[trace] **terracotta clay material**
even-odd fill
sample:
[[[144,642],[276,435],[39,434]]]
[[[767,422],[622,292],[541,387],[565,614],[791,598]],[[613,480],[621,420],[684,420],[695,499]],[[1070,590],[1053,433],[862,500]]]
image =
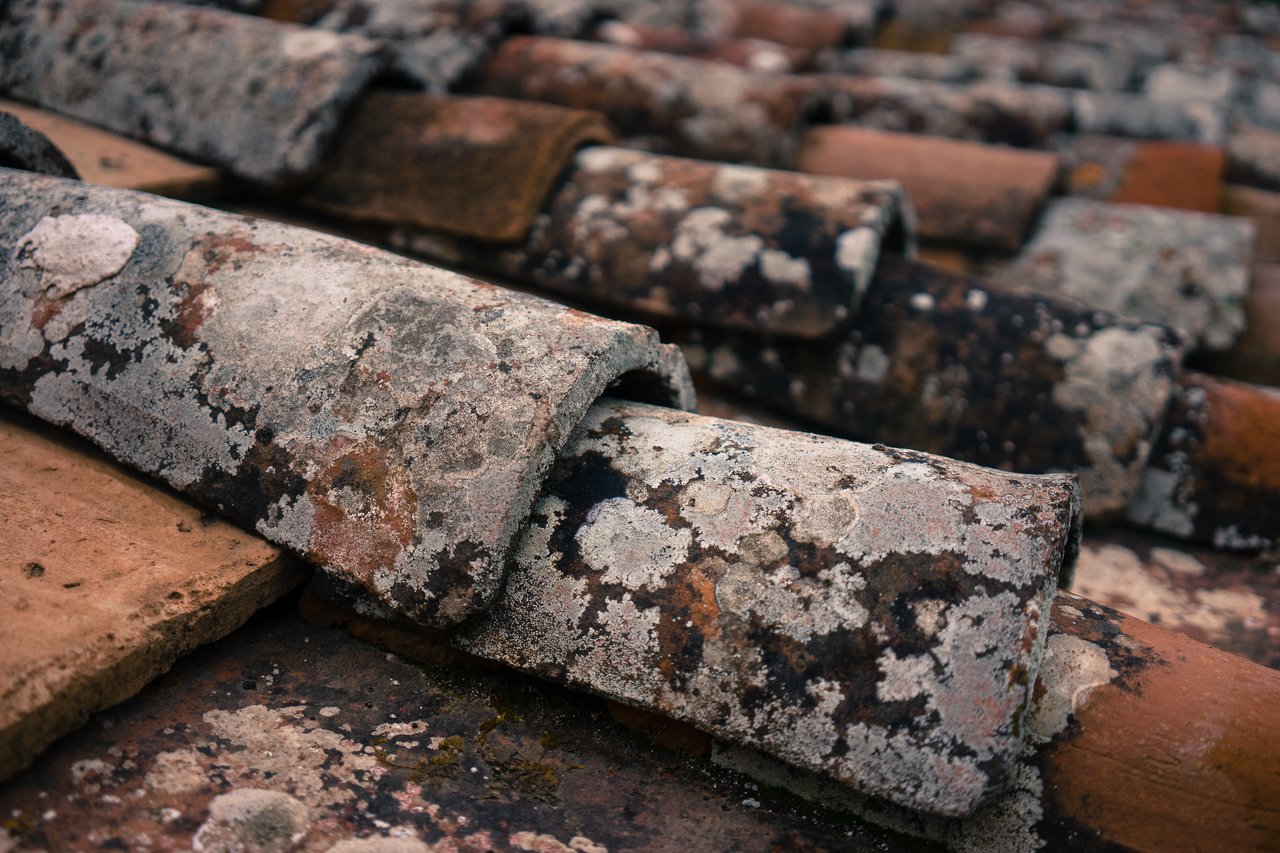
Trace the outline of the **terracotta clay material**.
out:
[[[1280,444],[1280,389],[1245,384],[1190,371],[1182,375],[1162,438],[1154,449],[1141,489],[1127,515],[1132,522],[1181,538],[1212,543],[1217,548],[1248,550],[1273,549],[1280,541],[1280,458],[1275,451]]]
[[[1274,192],[1280,191],[1280,134],[1257,129],[1249,129],[1244,132],[1231,135],[1227,142],[1227,181]]]
[[[921,238],[958,242],[1006,250],[1018,249],[1038,212],[1045,202],[1057,176],[1058,162],[1056,155],[845,126],[812,128],[804,136],[797,166],[800,171],[862,179],[891,179],[901,182],[914,203]]]
[[[1222,148],[1177,142],[1143,141],[1101,136],[1078,136],[1070,139],[1063,152],[1069,194],[1097,200],[1151,205],[1214,213],[1220,211],[1225,156]]]
[[[155,850],[226,850],[304,853],[598,853],[604,850],[736,850],[745,853],[921,853],[920,844],[864,824],[826,820],[822,811],[766,789],[745,777],[651,745],[646,738],[613,722],[599,700],[512,672],[410,661],[342,632],[305,624],[290,607],[280,607],[179,663],[136,700],[103,713],[89,726],[67,737],[25,773],[0,786],[5,809],[0,839],[9,849],[117,853],[147,838]]]
[[[1079,492],[1069,478],[1008,475],[922,454],[719,420],[654,407],[603,400],[596,404],[558,461],[514,556],[504,593],[491,609],[445,640],[472,654],[670,716],[862,790],[932,814],[963,815],[999,790],[1020,743],[1020,717],[1038,658],[1041,613],[1048,605],[1058,572],[1073,551]],[[324,593],[362,614],[379,616],[376,605],[330,581]]]
[[[806,70],[813,62],[810,52],[759,39],[737,38],[703,34],[673,27],[640,26],[616,21],[605,21],[591,33],[594,39],[608,43],[695,58],[719,61],[756,71],[791,72]]]
[[[1126,322],[1078,306],[996,288],[987,281],[885,253],[853,325],[826,340],[805,341],[726,334],[707,327],[677,331],[693,369],[727,393],[747,396],[784,414],[860,440],[890,442],[1004,469],[1029,472],[1069,470],[1081,476],[1086,512],[1095,517],[1123,512],[1136,490],[1168,405],[1183,352],[1178,335],[1156,325]]]
[[[1260,261],[1275,263],[1280,262],[1280,192],[1273,192],[1236,184],[1229,184],[1224,187],[1222,206],[1223,212],[1230,215],[1249,218],[1254,224],[1257,231],[1256,258]]]
[[[1078,837],[1143,850],[1186,848],[1246,850],[1267,848],[1280,836],[1280,811],[1275,761],[1280,752],[1280,674],[1129,617],[1099,618],[1093,608],[1063,601],[1053,610],[1057,635],[1074,639],[1050,643],[1050,656],[1061,646],[1062,669],[1081,673],[1086,680],[1072,694],[1055,698],[1070,703],[1070,728],[1041,755],[1046,823],[1071,818],[1079,824]],[[1098,657],[1095,649],[1105,652],[1105,663],[1095,671],[1085,668]],[[1049,722],[1051,703],[1042,698],[1039,716]],[[1052,657],[1046,657],[1046,676],[1058,670]],[[1086,683],[1095,677],[1106,680],[1091,687]]]
[[[1215,213],[1220,210],[1221,180],[1225,164],[1224,149],[1187,143],[1148,141],[1138,146],[1111,201],[1119,203],[1146,204]]]
[[[1054,134],[1067,130],[1073,117],[1070,96],[1065,90],[985,81],[967,85],[952,85],[933,81],[886,77],[860,77],[841,75],[815,75],[813,86],[820,93],[832,120],[876,129],[1023,147],[1044,147]]]
[[[576,149],[585,144],[611,142],[614,134],[599,114],[528,102],[483,97],[465,98],[377,90],[366,95],[349,117],[321,176],[301,195],[301,203],[346,217],[439,231],[498,242],[518,240],[527,233],[553,185],[571,163]]]
[[[1279,782],[1274,759],[1280,752],[1280,673],[1066,593],[1059,593],[1054,603],[1050,633],[1027,724],[1027,745],[1010,791],[961,821],[936,820],[849,795],[737,748],[719,748],[714,759],[773,784],[900,831],[941,841],[950,849],[1010,852],[1045,848],[1089,851],[1194,849],[1215,850],[1269,849],[1280,834]]]
[[[794,160],[798,127],[812,99],[812,83],[805,78],[752,72],[720,63],[602,44],[535,37],[516,37],[506,40],[486,64],[475,86],[477,93],[540,100],[574,108],[598,111],[607,116],[623,136],[667,153],[785,168]]]
[[[1231,349],[1220,353],[1206,354],[1196,362],[1207,372],[1253,384],[1280,387],[1280,315],[1280,263],[1257,263],[1253,269],[1253,283],[1243,306],[1249,320],[1244,334]]]
[[[334,237],[133,193],[5,170],[0,173],[0,243],[6,251],[0,273],[0,398],[89,437],[116,456],[315,561],[372,585],[383,599],[427,624],[450,625],[486,606],[500,584],[507,546],[522,525],[544,473],[576,423],[604,388],[683,406],[693,405],[684,364],[651,330],[603,320]]]
[[[138,190],[178,198],[194,198],[210,194],[220,182],[217,169],[197,165],[172,156],[160,150],[70,118],[23,104],[0,100],[0,110],[14,114],[26,124],[45,134],[63,152],[85,182]]]
[[[779,2],[751,2],[747,0],[735,0],[731,5],[729,32],[736,37],[768,40],[790,47],[813,52],[846,44],[855,34],[855,29],[849,18],[834,11],[790,5]]]
[[[231,632],[257,610],[299,584],[309,571],[275,547],[122,470],[76,440],[69,440],[44,424],[0,413],[0,597],[4,610],[0,623],[0,779],[16,773],[56,738],[83,724],[91,714],[130,697],[187,651]]]
[[[861,181],[662,156],[622,148],[592,147],[580,152],[524,242],[508,249],[487,244],[467,244],[457,248],[460,258],[472,267],[632,315],[813,338],[834,331],[855,315],[883,250],[909,250],[912,244],[912,213],[901,186],[891,181]]]
[[[249,179],[270,182],[294,179],[315,170],[347,110],[382,67],[379,45],[373,41],[206,8],[128,0],[13,0],[0,15],[0,49],[7,61],[0,69],[0,92],[222,167]]]
[[[1124,613],[1274,669],[1280,669],[1280,557],[1234,553],[1171,541],[1168,537],[1122,527],[1090,528],[1072,574],[1071,591]]]

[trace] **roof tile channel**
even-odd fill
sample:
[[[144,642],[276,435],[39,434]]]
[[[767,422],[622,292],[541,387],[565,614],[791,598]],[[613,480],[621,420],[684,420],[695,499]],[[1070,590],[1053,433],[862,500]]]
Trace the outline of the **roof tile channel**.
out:
[[[349,0],[222,2],[310,25],[130,0],[17,0],[0,13],[0,48],[24,61],[0,72],[0,89],[218,167],[288,217],[310,208],[344,229],[624,318],[649,320],[683,348],[700,381],[791,424],[1021,472],[1068,472],[1081,477],[1085,513],[1156,532],[1098,536],[1077,588],[1227,647],[1274,654],[1270,561],[1280,524],[1280,478],[1273,475],[1280,391],[1187,370],[1185,366],[1280,385],[1275,266],[1280,152],[1280,16],[1186,0],[1085,0],[1079,3],[897,0],[889,27],[876,0],[681,3],[674,0]],[[846,509],[793,500],[768,534],[726,544],[704,508],[738,511],[742,485],[804,476],[824,448],[859,446],[600,401],[571,441],[569,428],[611,379],[691,403],[676,354],[633,326],[602,348],[573,342],[614,324],[468,281],[469,303],[428,309],[442,326],[419,341],[421,304],[393,300],[350,321],[367,339],[312,335],[308,358],[339,354],[280,392],[227,365],[260,344],[216,336],[217,312],[242,318],[305,300],[318,270],[327,292],[423,268],[353,244],[201,210],[146,258],[175,267],[157,299],[176,316],[140,333],[181,356],[155,387],[185,371],[195,335],[216,368],[190,370],[195,407],[231,407],[203,433],[170,416],[160,439],[128,426],[112,397],[138,378],[148,353],[112,337],[131,314],[55,256],[66,228],[99,240],[121,237],[95,190],[73,185],[93,222],[69,222],[68,206],[24,224],[9,273],[22,299],[0,349],[10,400],[61,418],[125,455],[150,441],[231,435],[234,489],[204,471],[191,490],[303,554],[366,586],[324,593],[364,615],[401,612],[437,628],[470,619],[456,642],[527,671],[659,710],[792,763],[845,781],[840,805],[951,845],[983,845],[1015,799],[1043,817],[1018,838],[1036,839],[1059,817],[1115,843],[1165,847],[1177,817],[1136,783],[1098,799],[1090,750],[1126,750],[1171,717],[1129,688],[1179,696],[1210,718],[1228,695],[1255,704],[1271,684],[1246,673],[1229,686],[1199,670],[1222,662],[1085,603],[1059,595],[1046,655],[1047,690],[1029,713],[1024,763],[1000,709],[950,728],[946,715],[897,717],[894,697],[861,705],[848,670],[890,692],[922,684],[897,647],[920,639],[861,635],[858,612],[837,614],[832,645],[796,636],[828,601],[910,606],[893,624],[924,626],[919,578],[973,581],[927,548],[910,564],[866,563],[866,588],[849,593],[840,571],[785,573],[820,547],[846,556],[852,539],[824,538]],[[856,451],[892,458],[903,495],[941,471],[968,496],[1051,483],[970,468],[958,462],[876,447]],[[992,683],[1026,687],[1039,661],[1053,570],[1019,598],[1019,653]],[[405,550],[402,471],[442,457],[431,484],[413,483],[419,531],[464,530],[424,563]],[[807,748],[830,724],[883,740],[912,725],[912,748]],[[1055,713],[1051,679],[1080,671],[1075,653],[1106,678]],[[529,407],[513,420],[457,398],[473,380]],[[1195,552],[1159,535],[1262,556],[1221,558],[1225,576],[1190,574]],[[943,527],[952,498],[908,512],[916,538]],[[509,354],[553,327],[565,333],[559,355]],[[986,277],[956,274],[913,260],[917,237],[948,262]],[[1174,787],[1217,770],[1246,777],[1254,765],[1204,767],[1187,758]],[[519,463],[478,476],[464,445]],[[686,561],[640,557],[680,536],[692,537]],[[1235,810],[1242,844],[1276,814]],[[235,48],[181,56],[187,31]],[[121,33],[101,56],[69,33]],[[703,461],[688,484],[669,479],[685,451]],[[981,691],[1021,720],[1021,693]],[[301,347],[307,326],[298,321],[268,344]],[[403,466],[369,450],[400,452],[407,434],[421,440]],[[307,500],[328,514],[295,536]],[[699,656],[770,663],[699,669]],[[415,425],[409,412],[440,411],[441,429]],[[314,464],[268,455],[285,446],[316,455]],[[908,811],[856,800],[853,789],[894,800]],[[76,397],[76,382],[109,396],[100,406]],[[109,319],[70,328],[86,305]],[[161,225],[138,220],[135,235],[154,242]],[[533,515],[525,515],[545,471],[552,477]],[[1170,677],[1157,646],[1185,657]],[[414,362],[426,390],[398,384]],[[1069,545],[1029,549],[1051,564]],[[185,463],[159,449],[166,478]],[[280,498],[265,516],[247,494]],[[27,215],[27,192],[0,219]],[[975,706],[936,689],[933,703]],[[895,41],[945,53],[884,50]],[[62,349],[36,352],[51,328]],[[1047,539],[1071,528],[1064,509]],[[202,98],[232,117],[222,128]],[[916,811],[961,815],[940,824]]]

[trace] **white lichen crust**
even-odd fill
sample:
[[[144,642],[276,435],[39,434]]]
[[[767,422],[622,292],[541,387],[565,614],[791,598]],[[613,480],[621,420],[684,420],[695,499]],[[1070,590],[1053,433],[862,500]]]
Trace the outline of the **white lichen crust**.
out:
[[[882,250],[912,251],[914,214],[904,189],[894,181],[864,181],[670,157],[599,145],[582,150],[521,245],[498,253],[490,243],[465,246],[467,263],[633,314],[680,319],[721,327],[818,338],[852,321],[873,277]]]
[[[654,400],[689,406],[692,396],[682,361],[648,329],[606,321],[333,237],[134,193],[0,169],[0,397],[86,436],[120,459],[255,528],[269,538],[370,587],[383,601],[424,623],[449,625],[485,607],[500,584],[508,547],[525,520],[543,475],[578,420],[610,383],[627,373]]]
[[[672,716],[879,797],[933,814],[964,815],[1004,786],[1022,740],[1023,720],[1043,645],[1043,622],[1079,513],[1079,491],[1070,477],[1011,475],[922,454],[713,419],[639,404],[602,400],[590,412],[560,457],[513,561],[508,587],[492,608],[454,640],[467,651]]]

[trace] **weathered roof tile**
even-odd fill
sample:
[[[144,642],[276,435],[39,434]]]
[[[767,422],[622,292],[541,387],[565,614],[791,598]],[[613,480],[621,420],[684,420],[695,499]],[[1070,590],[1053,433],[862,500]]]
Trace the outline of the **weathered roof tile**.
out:
[[[573,161],[575,150],[584,144],[612,142],[614,133],[598,113],[573,110],[539,103],[482,97],[458,97],[378,90],[365,96],[349,117],[320,176],[302,192],[300,203],[351,218],[432,230],[498,242],[519,240],[527,234],[553,187]]]
[[[597,319],[537,298],[516,294],[341,239],[138,194],[6,170],[0,172],[0,238],[9,251],[0,272],[0,393],[4,400],[91,438],[117,457],[167,482],[321,565],[334,567],[424,623],[448,626],[483,608],[500,587],[507,551],[557,450],[598,393],[627,373],[640,393],[685,407],[693,404],[684,364],[650,329]]]
[[[1242,333],[1246,320],[1240,303],[1247,293],[1254,238],[1253,224],[1245,219],[1138,205],[1116,205],[1080,199],[1060,199],[1048,208],[1035,235],[1001,280],[1004,286],[1077,300],[1088,307],[1183,329],[1202,346],[1212,349],[1226,349]]]
[[[383,66],[376,42],[209,9],[129,0],[17,0],[6,5],[0,23],[0,49],[9,59],[0,69],[0,91],[215,165],[254,180],[284,181],[314,172],[348,108]]]

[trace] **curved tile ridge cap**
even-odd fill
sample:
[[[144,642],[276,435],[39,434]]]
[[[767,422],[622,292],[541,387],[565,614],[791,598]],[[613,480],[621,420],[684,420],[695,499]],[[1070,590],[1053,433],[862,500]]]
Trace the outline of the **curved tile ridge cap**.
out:
[[[1248,294],[1257,233],[1256,225],[1247,218],[1133,204],[1117,204],[1078,198],[1063,198],[1051,201],[1034,235],[1002,276],[1001,283],[1013,289],[1073,299],[1086,307],[1183,330],[1191,343],[1210,350],[1227,350],[1243,334],[1246,323],[1244,303]]]
[[[852,321],[874,274],[882,249],[914,253],[916,220],[909,196],[896,181],[864,181],[665,156],[607,146],[584,147],[522,244],[500,253],[476,246],[467,258],[477,265],[602,304],[668,319],[803,338],[822,338]]]
[[[648,328],[608,321],[330,236],[128,192],[0,169],[0,300],[0,398],[83,434],[120,459],[221,510],[273,540],[368,587],[382,600],[424,625],[448,626],[486,607],[500,585],[506,555],[556,454],[594,400],[622,376],[654,401],[689,407],[694,397],[682,357]]]
[[[604,399],[594,405],[556,462],[513,555],[506,585],[493,606],[448,639],[468,652],[673,717],[878,797],[930,814],[962,816],[1006,786],[1019,753],[1059,572],[1072,557],[1079,531],[1080,491],[1072,476],[1011,474],[923,454]],[[315,594],[343,599],[347,611],[377,615],[360,593],[320,580]]]
[[[380,45],[371,40],[205,8],[129,0],[11,0],[0,14],[0,85],[6,94],[226,169],[250,180],[281,183],[315,171],[349,107],[384,66]]]

